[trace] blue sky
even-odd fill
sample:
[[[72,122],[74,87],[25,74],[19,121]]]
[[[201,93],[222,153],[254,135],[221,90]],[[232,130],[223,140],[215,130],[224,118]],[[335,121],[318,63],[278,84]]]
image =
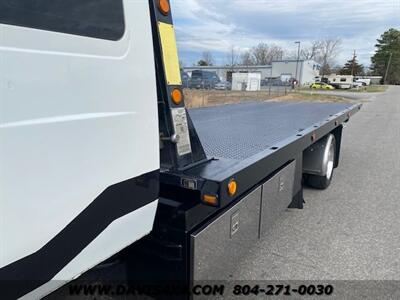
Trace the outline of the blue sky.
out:
[[[300,1],[294,0],[171,0],[181,60],[187,65],[191,65],[199,60],[203,51],[210,51],[218,64],[227,64],[227,51],[233,47],[240,51],[244,51],[261,42],[278,45],[289,51],[295,51],[297,46],[293,42],[299,40],[306,48],[310,41],[324,38],[342,38],[342,43],[340,51],[336,58],[336,63],[342,64],[352,56],[353,50],[357,51],[360,62],[366,65],[370,65],[370,58],[373,53],[376,40],[384,31],[392,27],[400,29],[400,0],[306,0]]]

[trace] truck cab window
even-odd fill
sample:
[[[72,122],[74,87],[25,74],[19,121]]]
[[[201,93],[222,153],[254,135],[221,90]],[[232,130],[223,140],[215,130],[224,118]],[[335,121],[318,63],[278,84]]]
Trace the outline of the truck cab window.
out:
[[[109,40],[118,40],[123,36],[125,28],[124,20],[123,5],[122,0],[23,0],[0,0],[0,23],[11,25],[76,35]]]

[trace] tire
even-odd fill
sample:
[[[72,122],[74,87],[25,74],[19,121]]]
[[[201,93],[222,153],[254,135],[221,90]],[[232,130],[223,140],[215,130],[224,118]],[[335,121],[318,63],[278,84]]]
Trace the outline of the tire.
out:
[[[331,184],[332,180],[334,176],[334,167],[336,156],[336,141],[334,136],[332,135],[333,138],[331,143],[329,146],[329,157],[327,163],[327,173],[325,176],[321,176],[309,174],[305,174],[304,179],[305,184],[313,188],[323,190],[328,189]]]
[[[331,183],[332,179],[332,176],[329,180],[326,176],[308,175],[305,178],[305,182],[307,186],[317,189],[323,190],[328,189]]]

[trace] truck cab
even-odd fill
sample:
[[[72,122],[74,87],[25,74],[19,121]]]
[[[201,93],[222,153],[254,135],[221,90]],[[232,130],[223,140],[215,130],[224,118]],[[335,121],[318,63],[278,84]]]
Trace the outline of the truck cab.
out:
[[[198,89],[214,89],[216,84],[220,83],[221,81],[216,72],[207,71],[201,70],[194,70],[192,73],[189,87],[191,88]]]
[[[92,1],[65,0],[43,1],[1,1],[0,2],[0,138],[0,186],[0,280],[26,281],[25,288],[20,288],[18,297],[51,281],[61,283],[76,277],[134,242],[150,232],[154,222],[159,194],[160,146],[156,75],[149,1],[112,0]]]

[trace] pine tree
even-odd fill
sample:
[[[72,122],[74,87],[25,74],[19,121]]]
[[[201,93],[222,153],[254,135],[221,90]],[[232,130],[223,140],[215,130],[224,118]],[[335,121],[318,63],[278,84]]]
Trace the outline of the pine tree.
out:
[[[364,75],[364,66],[361,64],[359,64],[355,56],[354,59],[348,60],[342,69],[340,70],[340,74],[343,75],[352,75],[356,76],[359,75]]]
[[[392,28],[382,34],[381,38],[377,40],[376,48],[376,52],[372,58],[372,69],[375,75],[379,75],[383,77],[387,74],[387,83],[392,84],[400,84],[400,30],[394,29]]]

